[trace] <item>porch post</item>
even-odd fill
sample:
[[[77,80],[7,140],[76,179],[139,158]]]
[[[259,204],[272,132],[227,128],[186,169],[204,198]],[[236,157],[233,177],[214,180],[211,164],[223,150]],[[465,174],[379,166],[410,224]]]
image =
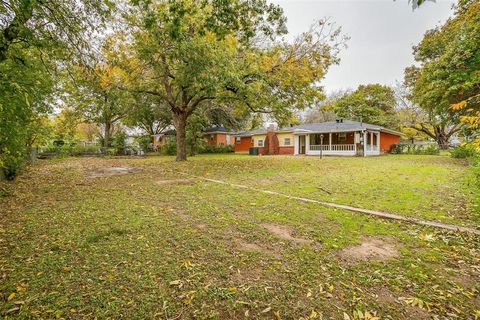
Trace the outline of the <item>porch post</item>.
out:
[[[329,136],[329,149],[327,150],[332,151],[332,134],[330,131]]]
[[[364,151],[363,155],[364,157],[366,156],[367,146],[367,141],[368,133],[369,132],[365,131],[363,133],[363,141],[364,139],[363,143],[364,141],[363,145]]]
[[[372,150],[374,145],[373,142],[373,132],[374,131],[370,132],[370,151],[374,151]]]
[[[299,153],[299,137],[298,135],[294,135],[294,155],[298,155]]]
[[[305,154],[309,154],[310,152],[310,134],[306,134],[305,137]]]
[[[377,150],[379,154],[381,153],[380,146],[380,138],[381,134],[379,131],[377,134],[377,142],[376,140],[377,144]]]

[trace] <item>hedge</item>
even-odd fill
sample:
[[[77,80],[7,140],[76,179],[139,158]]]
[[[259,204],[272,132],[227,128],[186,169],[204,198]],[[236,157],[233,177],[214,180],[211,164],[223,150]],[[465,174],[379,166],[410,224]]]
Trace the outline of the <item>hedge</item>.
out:
[[[429,155],[436,155],[440,153],[440,149],[436,143],[433,143],[429,144],[395,144],[391,146],[391,148],[390,152],[394,154],[406,154]]]

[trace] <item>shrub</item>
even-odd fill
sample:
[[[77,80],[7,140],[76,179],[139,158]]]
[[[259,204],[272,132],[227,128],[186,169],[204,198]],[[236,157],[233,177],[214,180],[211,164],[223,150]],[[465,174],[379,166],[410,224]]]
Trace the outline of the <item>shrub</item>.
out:
[[[8,180],[14,180],[22,168],[25,163],[24,158],[22,157],[7,157],[3,162],[2,168],[3,170],[3,176]]]
[[[167,139],[165,144],[162,147],[161,152],[166,155],[176,155],[176,143],[175,139]]]
[[[126,133],[122,131],[118,131],[120,132],[115,133],[113,137],[112,138],[112,146],[115,148],[116,154],[125,154],[126,144],[127,137],[128,137]]]
[[[86,146],[80,145],[76,145],[70,150],[69,154],[75,156],[77,156],[85,154],[96,154],[100,153],[100,149],[99,146],[95,145],[84,145]]]
[[[436,155],[440,152],[439,148],[437,144],[432,143],[430,144],[395,144],[391,146],[391,153],[396,154],[408,154],[429,155]]]
[[[475,147],[471,145],[462,145],[449,150],[451,157],[461,159],[469,158],[473,158],[479,156],[479,154]]]
[[[147,135],[143,136],[141,136],[136,138],[136,140],[142,151],[147,152],[149,149],[152,142],[152,140],[151,136]]]
[[[223,145],[217,146],[209,145],[205,145],[199,150],[201,154],[202,153],[210,154],[215,153],[233,153],[234,151],[234,146],[232,145]]]

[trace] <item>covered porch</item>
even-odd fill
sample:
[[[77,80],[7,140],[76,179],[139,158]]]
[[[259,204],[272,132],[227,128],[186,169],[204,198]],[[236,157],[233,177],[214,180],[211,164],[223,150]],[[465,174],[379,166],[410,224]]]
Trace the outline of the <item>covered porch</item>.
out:
[[[296,133],[295,137],[294,154],[317,155],[353,156],[357,155],[361,156],[380,155],[380,131],[366,131],[340,132]]]

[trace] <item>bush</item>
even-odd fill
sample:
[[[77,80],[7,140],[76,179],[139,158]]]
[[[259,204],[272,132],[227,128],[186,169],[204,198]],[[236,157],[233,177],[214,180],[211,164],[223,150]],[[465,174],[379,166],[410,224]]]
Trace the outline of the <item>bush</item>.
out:
[[[72,147],[69,153],[70,155],[77,156],[85,154],[98,154],[100,153],[100,149],[99,146],[95,145],[84,145],[86,146],[80,145],[74,145],[76,146]]]
[[[17,158],[13,157],[7,157],[3,162],[2,170],[3,172],[3,176],[8,180],[14,180],[22,168],[25,163],[25,161],[20,157]]]
[[[122,131],[118,131],[120,132],[115,133],[113,137],[112,138],[112,146],[115,148],[116,154],[125,154],[126,144],[127,137],[128,137],[126,133]]]
[[[451,157],[461,159],[478,157],[480,155],[479,154],[475,147],[471,145],[462,145],[449,150]]]
[[[144,135],[146,136],[141,136],[136,138],[136,140],[141,150],[145,152],[149,151],[149,149],[152,143],[152,137],[148,135]]]
[[[217,146],[209,145],[205,145],[199,150],[201,154],[202,153],[208,154],[219,153],[233,153],[234,151],[234,146],[232,145],[223,145]]]
[[[391,153],[396,154],[407,154],[428,155],[437,155],[441,152],[437,144],[433,143],[429,144],[395,144],[391,146]]]
[[[163,147],[162,145],[161,151],[163,154],[168,155],[176,155],[177,150],[176,146],[176,142],[175,139],[167,139]]]

